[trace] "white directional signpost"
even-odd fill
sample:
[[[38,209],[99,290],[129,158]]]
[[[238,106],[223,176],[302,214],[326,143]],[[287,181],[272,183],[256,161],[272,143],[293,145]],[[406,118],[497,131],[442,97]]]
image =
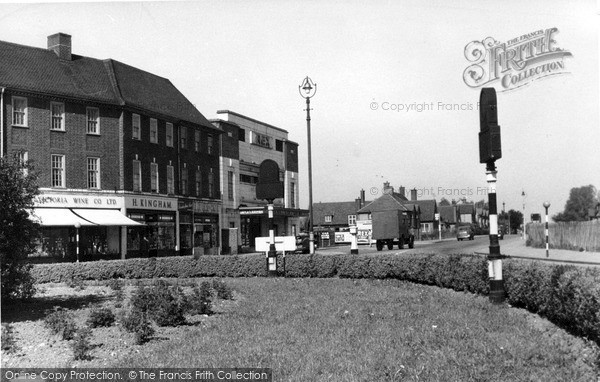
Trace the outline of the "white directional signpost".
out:
[[[279,166],[275,161],[268,159],[262,162],[259,168],[259,178],[256,187],[256,193],[257,199],[266,199],[268,203],[269,231],[269,248],[267,252],[267,275],[270,277],[277,277],[277,257],[276,240],[274,232],[274,225],[273,221],[274,217],[273,205],[274,199],[282,198],[284,195],[284,187],[283,183],[279,178]]]

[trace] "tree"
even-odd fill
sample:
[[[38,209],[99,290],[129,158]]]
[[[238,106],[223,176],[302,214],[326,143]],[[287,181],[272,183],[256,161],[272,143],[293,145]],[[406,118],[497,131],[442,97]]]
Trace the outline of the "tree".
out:
[[[11,158],[7,156],[0,158],[0,198],[2,205],[0,212],[0,230],[1,296],[2,302],[9,300],[32,297],[35,292],[35,288],[30,273],[31,265],[25,262],[27,256],[35,250],[35,243],[39,233],[39,225],[29,219],[29,211],[33,206],[33,199],[39,193],[36,181],[36,176],[31,165],[27,163],[22,163],[19,159],[19,153],[15,153]]]
[[[510,221],[510,232],[516,232],[520,227],[522,223],[523,225],[523,214],[522,212],[512,209],[508,211],[508,218]]]
[[[439,206],[447,206],[451,205],[449,201],[446,198],[442,197],[439,203]]]
[[[581,221],[588,220],[589,216],[589,209],[594,208],[598,202],[597,189],[592,185],[588,185],[586,186],[571,188],[569,198],[565,205],[564,211],[553,216],[552,218],[555,222],[564,221]]]

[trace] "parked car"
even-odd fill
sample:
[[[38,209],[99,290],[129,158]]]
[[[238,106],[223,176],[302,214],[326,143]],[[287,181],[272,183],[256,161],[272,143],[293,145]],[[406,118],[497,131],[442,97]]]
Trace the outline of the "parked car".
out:
[[[465,240],[463,239],[473,240],[475,235],[473,229],[469,226],[462,226],[457,229],[457,240],[460,241]]]

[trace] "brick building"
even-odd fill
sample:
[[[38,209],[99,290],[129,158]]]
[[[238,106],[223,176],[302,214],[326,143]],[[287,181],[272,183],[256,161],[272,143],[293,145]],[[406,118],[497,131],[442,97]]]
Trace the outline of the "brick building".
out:
[[[280,179],[284,184],[284,198],[274,200],[274,215],[275,235],[280,236],[294,236],[299,232],[301,216],[306,216],[309,211],[299,209],[298,144],[288,139],[288,131],[229,110],[221,110],[216,112],[221,117],[211,121],[224,132],[222,142],[221,172],[223,200],[222,223],[221,227],[225,230],[234,229],[229,232],[229,236],[236,235],[237,239],[230,242],[237,242],[240,247],[253,248],[255,237],[268,236],[269,225],[266,208],[267,202],[256,198],[256,184],[258,180],[259,167],[263,160],[271,159],[278,163],[280,171]]]
[[[200,253],[219,254],[220,179],[219,174],[220,139],[221,131],[210,123],[169,80],[111,59],[100,60],[71,53],[71,36],[60,33],[48,37],[48,49],[43,49],[0,41],[0,101],[1,155],[19,153],[23,160],[32,161],[39,176],[40,194],[33,214],[43,227],[43,238],[40,244],[40,254],[51,259],[70,259],[76,255],[75,233],[80,230],[79,251],[83,259],[116,256],[125,257]]]

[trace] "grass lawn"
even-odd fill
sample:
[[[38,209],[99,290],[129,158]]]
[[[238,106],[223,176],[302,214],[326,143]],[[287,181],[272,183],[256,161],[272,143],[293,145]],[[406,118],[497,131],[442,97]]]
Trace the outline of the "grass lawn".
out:
[[[77,366],[148,367],[272,367],[275,381],[584,381],[596,381],[598,377],[598,347],[572,336],[537,316],[515,308],[493,305],[484,297],[393,280],[307,279],[282,279],[250,278],[245,279],[224,279],[235,291],[235,302],[216,303],[217,315],[200,318],[200,323],[161,330],[152,341],[143,345],[128,345],[128,351],[118,352],[118,346],[106,341],[119,341],[118,327],[99,344],[95,336],[96,347],[113,349],[118,353],[107,360],[96,357],[90,361],[78,362]],[[106,288],[107,299],[94,300],[91,304],[110,304],[110,289]],[[89,305],[74,308],[89,309]]]

